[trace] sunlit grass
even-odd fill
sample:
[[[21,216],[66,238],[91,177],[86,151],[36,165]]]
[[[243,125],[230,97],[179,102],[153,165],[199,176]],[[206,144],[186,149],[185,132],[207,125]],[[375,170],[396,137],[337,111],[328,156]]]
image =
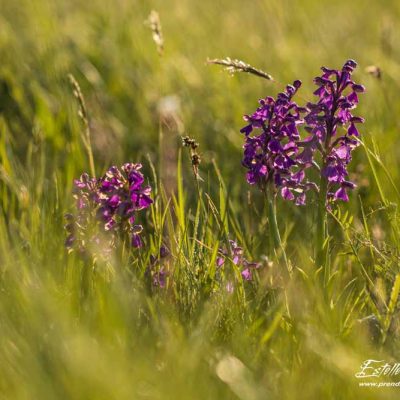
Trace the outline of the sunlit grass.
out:
[[[399,362],[399,249],[400,231],[397,207],[399,197],[398,126],[400,53],[398,48],[400,8],[398,2],[292,1],[166,1],[28,1],[0,2],[0,399],[192,399],[395,398],[399,388],[359,388],[355,374],[364,360],[371,358]],[[363,145],[356,150],[350,172],[358,185],[347,205],[342,205],[330,215],[331,251],[331,275],[327,290],[323,292],[313,259],[312,236],[315,226],[315,202],[305,209],[280,201],[278,221],[287,255],[293,269],[292,279],[285,277],[285,265],[269,258],[268,217],[262,194],[245,184],[244,170],[240,165],[242,115],[252,110],[258,98],[281,91],[285,84],[301,77],[307,94],[320,65],[340,66],[348,57],[358,60],[357,80],[368,88],[359,109],[367,121],[362,131]],[[68,77],[71,72],[79,83],[86,101],[96,173],[101,174],[112,164],[142,161],[147,179],[153,190],[154,205],[143,216],[145,247],[107,262],[100,260],[89,271],[88,289],[82,295],[82,277],[87,266],[77,254],[65,252],[64,214],[73,210],[72,181],[91,166],[82,137],[82,122]],[[229,238],[240,242],[248,259],[264,263],[254,282],[244,282],[237,267],[228,260],[221,275],[216,272],[217,249],[226,247]],[[245,74],[232,76],[206,62],[207,58],[238,58],[273,75],[274,83]],[[153,287],[146,273],[151,254],[157,254],[163,243],[172,253],[163,263],[169,273],[165,289]],[[180,136],[186,134],[200,142],[200,180],[195,177],[187,149],[181,147]],[[153,8],[159,12],[164,40],[162,57],[145,22]],[[364,70],[372,64],[383,69],[380,80]],[[225,289],[228,282],[233,282],[233,293]]]

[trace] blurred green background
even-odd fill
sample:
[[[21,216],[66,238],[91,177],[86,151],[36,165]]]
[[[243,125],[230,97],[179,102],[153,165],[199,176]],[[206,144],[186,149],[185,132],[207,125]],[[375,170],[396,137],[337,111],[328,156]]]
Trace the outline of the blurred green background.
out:
[[[283,312],[278,301],[261,319],[255,316],[266,305],[262,302],[250,305],[249,321],[235,324],[245,311],[230,299],[204,305],[196,323],[184,325],[167,302],[152,300],[117,272],[112,280],[99,279],[92,312],[84,322],[79,318],[79,269],[63,250],[63,214],[72,207],[71,191],[73,179],[89,168],[80,136],[82,128],[68,76],[72,72],[81,87],[90,116],[91,131],[97,174],[113,164],[143,161],[146,174],[151,177],[150,160],[162,177],[167,190],[174,191],[180,135],[187,134],[199,141],[202,160],[200,174],[209,193],[217,197],[220,185],[213,163],[217,163],[244,241],[254,260],[264,254],[265,244],[261,194],[245,185],[244,172],[241,166],[243,114],[253,111],[259,98],[276,94],[295,79],[304,81],[298,101],[312,101],[313,80],[322,65],[338,68],[350,57],[360,64],[353,77],[367,88],[357,112],[366,119],[361,136],[374,155],[371,165],[362,146],[356,151],[351,170],[358,185],[349,204],[341,207],[353,215],[355,228],[363,228],[361,201],[368,216],[368,232],[384,255],[379,263],[376,283],[388,298],[394,275],[398,273],[397,188],[400,177],[400,148],[398,111],[400,107],[400,2],[395,0],[250,0],[163,0],[157,1],[113,0],[0,0],[0,184],[1,198],[0,399],[183,399],[240,398],[244,399],[301,398],[394,398],[396,391],[365,389],[360,396],[353,376],[362,361],[382,350],[385,357],[400,355],[397,340],[387,348],[377,347],[357,331],[351,338],[342,335],[347,315],[356,321],[374,310],[360,284],[344,305],[327,316],[324,310],[312,322],[303,316],[315,309],[312,298],[321,295],[314,287],[292,287],[293,316],[280,323]],[[309,241],[313,226],[312,207],[302,210],[281,202],[279,219],[288,237],[288,253],[304,271],[310,263]],[[274,83],[241,73],[231,77],[219,67],[205,63],[208,58],[223,58],[227,56],[243,60],[273,75]],[[165,42],[163,56],[159,55],[150,30],[145,23],[152,9],[159,12]],[[358,267],[345,250],[338,250],[338,269],[343,291]],[[189,158],[183,154],[183,185],[189,206],[195,209],[196,199]],[[215,325],[231,332],[227,341],[213,338]],[[365,71],[368,66],[379,66],[383,75],[379,78]],[[278,323],[280,333],[270,341]],[[358,310],[356,317],[344,310]]]
[[[32,126],[37,127],[53,152],[54,166],[65,166],[66,158],[78,157],[71,141],[76,132],[76,117],[71,111],[71,91],[66,79],[67,73],[73,73],[81,84],[92,117],[94,142],[98,162],[105,164],[156,151],[159,125],[157,111],[161,100],[166,96],[175,96],[179,99],[184,130],[199,140],[207,162],[214,156],[230,177],[237,171],[235,162],[226,162],[240,157],[242,138],[238,131],[242,124],[241,116],[255,107],[258,98],[280,91],[286,83],[299,78],[305,83],[300,96],[309,101],[313,77],[317,75],[321,64],[339,68],[347,58],[354,58],[359,63],[356,78],[368,87],[359,110],[368,120],[364,130],[375,137],[389,167],[395,166],[397,156],[393,144],[397,127],[395,118],[390,118],[398,107],[397,101],[399,57],[398,42],[399,3],[395,1],[353,1],[348,3],[339,1],[254,1],[250,2],[228,1],[113,1],[26,1],[2,2],[0,35],[2,99],[2,115],[19,146],[27,143],[32,136]],[[277,82],[271,83],[247,76],[238,76],[232,79],[215,67],[205,65],[206,58],[222,58],[226,56],[242,59],[271,73]],[[144,23],[152,9],[159,11],[165,42],[164,57],[159,57],[149,29]],[[371,78],[363,70],[370,65],[378,65],[384,72],[383,83]]]

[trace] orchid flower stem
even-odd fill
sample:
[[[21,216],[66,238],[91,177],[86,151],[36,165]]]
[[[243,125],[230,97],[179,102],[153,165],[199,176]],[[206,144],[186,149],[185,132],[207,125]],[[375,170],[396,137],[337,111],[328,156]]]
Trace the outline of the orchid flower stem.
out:
[[[315,246],[315,257],[317,269],[318,268],[322,267],[321,278],[324,285],[327,281],[328,277],[327,264],[327,252],[328,248],[327,235],[327,221],[326,200],[328,187],[328,183],[326,177],[321,176],[321,180],[318,203],[316,227]]]
[[[268,208],[268,216],[270,232],[270,236],[272,240],[271,253],[276,255],[280,250],[290,277],[291,271],[286,254],[285,250],[282,243],[277,222],[276,211],[276,197],[272,185],[270,185],[265,192],[267,198]]]

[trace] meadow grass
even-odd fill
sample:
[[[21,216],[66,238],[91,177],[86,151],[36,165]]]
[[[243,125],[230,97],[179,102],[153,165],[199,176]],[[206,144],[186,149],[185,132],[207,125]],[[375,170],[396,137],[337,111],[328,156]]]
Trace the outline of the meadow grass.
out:
[[[396,399],[399,388],[360,388],[354,375],[367,358],[400,363],[399,291],[400,287],[399,251],[400,229],[398,212],[400,172],[397,111],[400,106],[400,52],[398,48],[400,8],[399,1],[254,1],[168,0],[158,1],[0,0],[0,399],[346,399]],[[325,289],[312,257],[316,199],[303,209],[279,200],[278,223],[292,275],[288,276],[282,255],[271,258],[268,210],[262,193],[246,184],[241,162],[243,115],[254,109],[258,98],[279,93],[286,83],[301,78],[305,85],[299,97],[311,92],[312,80],[321,65],[340,67],[348,57],[359,61],[356,80],[367,87],[358,112],[367,119],[362,131],[362,145],[355,151],[350,173],[358,186],[348,204],[342,204],[329,215],[330,268]],[[152,186],[154,204],[142,214],[145,246],[106,262],[98,259],[93,267],[65,248],[64,214],[73,210],[72,180],[90,169],[101,175],[110,165],[142,161],[147,181]],[[216,267],[217,252],[232,239],[240,242],[248,259],[264,263],[252,282],[243,281],[236,265],[228,259],[221,274]],[[243,60],[273,75],[274,82],[246,74],[227,75],[219,66],[207,64],[207,59],[228,57]],[[172,252],[163,263],[168,272],[166,288],[154,287],[146,272],[152,254],[157,254],[163,243]],[[201,160],[198,179],[192,171],[190,155],[181,145],[181,136],[187,134],[198,141]],[[152,8],[159,12],[165,46],[161,56],[146,22]],[[78,112],[79,106],[68,74],[78,82],[84,98],[90,132]],[[365,70],[373,64],[383,70],[380,79]],[[233,283],[233,293],[226,289],[227,283]],[[87,150],[93,148],[93,164]]]

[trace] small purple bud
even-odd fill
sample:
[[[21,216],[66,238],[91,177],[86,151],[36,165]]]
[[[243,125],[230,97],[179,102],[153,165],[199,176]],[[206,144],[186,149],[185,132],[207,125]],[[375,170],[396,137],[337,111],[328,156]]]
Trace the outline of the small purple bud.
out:
[[[354,116],[349,120],[353,123],[364,123],[365,121],[365,119],[361,117],[355,116]]]
[[[361,93],[366,91],[364,90],[366,90],[364,86],[359,84],[354,84],[353,83],[352,88],[355,92],[359,92]]]
[[[301,87],[302,83],[300,80],[296,80],[293,82],[293,86],[297,89],[299,89]]]
[[[164,258],[168,256],[170,253],[167,247],[163,245],[160,248],[160,258]]]
[[[352,182],[348,181],[344,181],[341,183],[342,187],[343,187],[351,189],[353,189],[357,186]]]

